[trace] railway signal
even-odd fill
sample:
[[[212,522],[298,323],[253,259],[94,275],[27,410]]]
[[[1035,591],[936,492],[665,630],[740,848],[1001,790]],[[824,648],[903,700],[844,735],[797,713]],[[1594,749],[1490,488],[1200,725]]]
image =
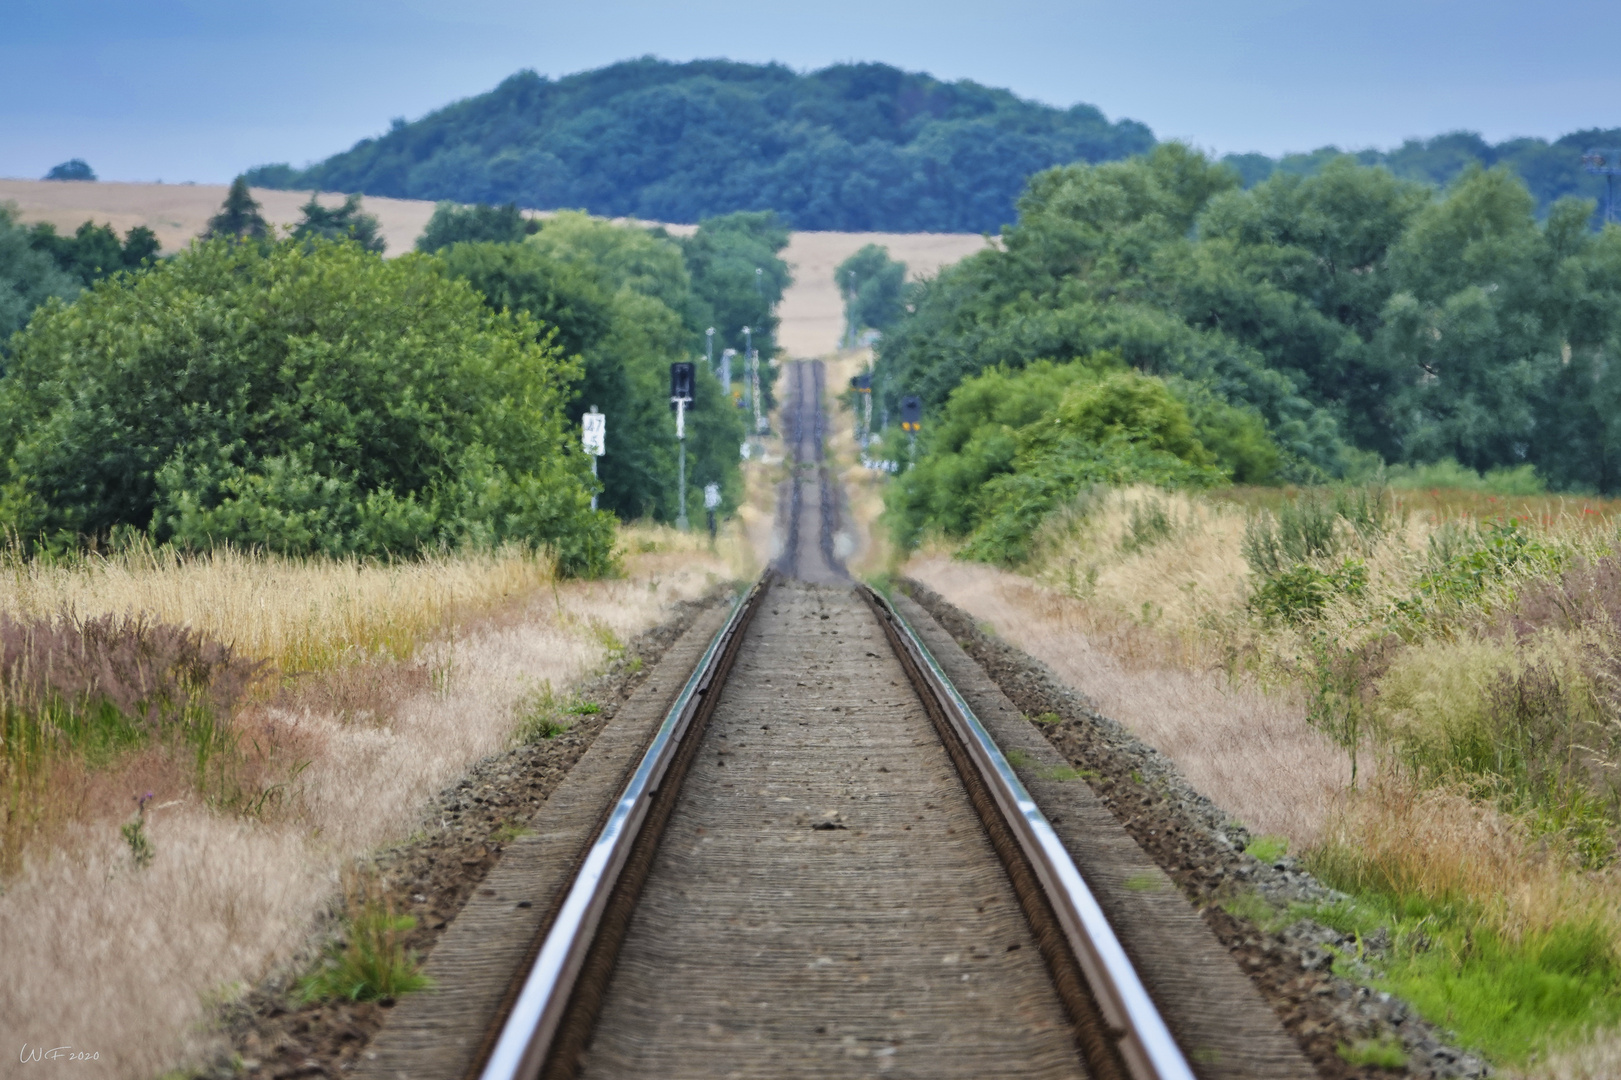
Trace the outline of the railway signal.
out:
[[[689,526],[685,497],[686,489],[685,471],[684,416],[686,408],[694,400],[695,374],[695,364],[691,362],[678,362],[670,364],[671,391],[671,403],[676,412],[679,468],[678,477],[678,507],[677,528],[685,532]]]
[[[921,427],[922,411],[922,405],[921,398],[917,395],[907,395],[901,399],[902,428],[909,436],[909,458],[915,458],[915,446],[917,434]]]
[[[598,475],[598,458],[605,453],[605,415],[598,411],[597,406],[593,404],[587,413],[582,415],[582,444],[584,452],[590,456],[593,479]],[[592,511],[597,509],[597,494],[593,493],[591,503]]]

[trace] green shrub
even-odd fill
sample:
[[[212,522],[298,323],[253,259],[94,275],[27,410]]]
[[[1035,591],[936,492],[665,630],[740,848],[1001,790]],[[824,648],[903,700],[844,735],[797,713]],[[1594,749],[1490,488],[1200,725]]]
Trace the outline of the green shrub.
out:
[[[1141,483],[1170,488],[1207,487],[1226,482],[1232,471],[1204,446],[1187,408],[1164,380],[1121,368],[1113,357],[1103,354],[1069,364],[1035,363],[1015,373],[996,368],[963,383],[952,395],[923,448],[922,458],[886,495],[897,540],[908,547],[929,529],[968,539],[963,555],[1008,566],[1028,558],[1033,536],[1047,517],[1097,486]]]
[[[1368,577],[1366,566],[1361,560],[1347,559],[1338,566],[1326,571],[1308,564],[1300,564],[1265,579],[1252,594],[1249,602],[1250,610],[1265,621],[1279,620],[1297,624],[1318,619],[1334,599],[1341,596],[1356,598],[1365,594]]]
[[[204,243],[139,275],[103,280],[72,304],[52,303],[15,340],[15,358],[0,385],[0,521],[31,544],[72,545],[126,526],[147,532],[155,541],[199,549],[225,543],[291,553],[391,555],[466,543],[485,545],[514,541],[550,547],[566,573],[599,573],[611,563],[612,519],[589,511],[589,467],[565,422],[563,406],[579,368],[542,344],[527,317],[492,314],[465,283],[447,278],[433,259],[412,255],[385,262],[350,244],[314,240],[270,246],[225,240]]]

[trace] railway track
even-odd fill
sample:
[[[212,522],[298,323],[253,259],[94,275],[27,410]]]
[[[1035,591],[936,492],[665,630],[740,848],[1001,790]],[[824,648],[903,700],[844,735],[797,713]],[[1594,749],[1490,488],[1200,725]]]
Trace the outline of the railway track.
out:
[[[852,580],[835,555],[840,490],[822,455],[821,364],[790,364],[785,417],[792,467],[779,496],[780,553],[774,567],[739,601],[693,662],[646,746],[627,758],[626,778],[550,902],[528,964],[504,994],[499,1022],[489,1026],[465,1076],[585,1078],[916,1076],[1190,1080],[1196,1074],[1065,845],[991,735],[908,618],[885,598]],[[1203,1050],[1198,1076],[1302,1076],[1289,1054],[1266,1051],[1257,1069],[1217,1067]],[[378,1075],[420,1075],[397,1052]],[[483,891],[510,908],[514,876]],[[1205,1004],[1206,1026],[1223,1024],[1220,1000]],[[1200,979],[1158,976],[1160,988]]]

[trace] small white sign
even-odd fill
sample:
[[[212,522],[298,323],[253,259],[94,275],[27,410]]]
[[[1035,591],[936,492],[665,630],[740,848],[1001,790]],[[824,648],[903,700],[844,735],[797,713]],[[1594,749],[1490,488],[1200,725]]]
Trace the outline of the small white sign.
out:
[[[706,510],[713,510],[719,507],[721,503],[721,495],[718,483],[710,483],[704,486],[704,503]]]
[[[740,455],[743,460],[749,460],[751,456],[751,447],[749,443],[745,441],[740,445]]]
[[[596,411],[594,405],[591,411],[582,416],[583,427],[582,436],[583,449],[586,453],[596,456],[602,456],[605,452],[605,414]]]

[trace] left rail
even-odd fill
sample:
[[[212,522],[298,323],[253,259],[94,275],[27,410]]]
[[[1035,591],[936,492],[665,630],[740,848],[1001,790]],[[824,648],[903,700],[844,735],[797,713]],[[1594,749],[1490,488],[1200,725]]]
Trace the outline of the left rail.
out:
[[[538,1076],[552,1058],[572,1056],[581,1046],[600,1001],[601,987],[590,975],[606,975],[618,947],[617,934],[606,932],[625,921],[608,917],[614,909],[632,909],[698,739],[708,721],[750,621],[773,578],[769,571],[741,598],[689,677],[584,857],[480,1075],[482,1080],[525,1080]]]

